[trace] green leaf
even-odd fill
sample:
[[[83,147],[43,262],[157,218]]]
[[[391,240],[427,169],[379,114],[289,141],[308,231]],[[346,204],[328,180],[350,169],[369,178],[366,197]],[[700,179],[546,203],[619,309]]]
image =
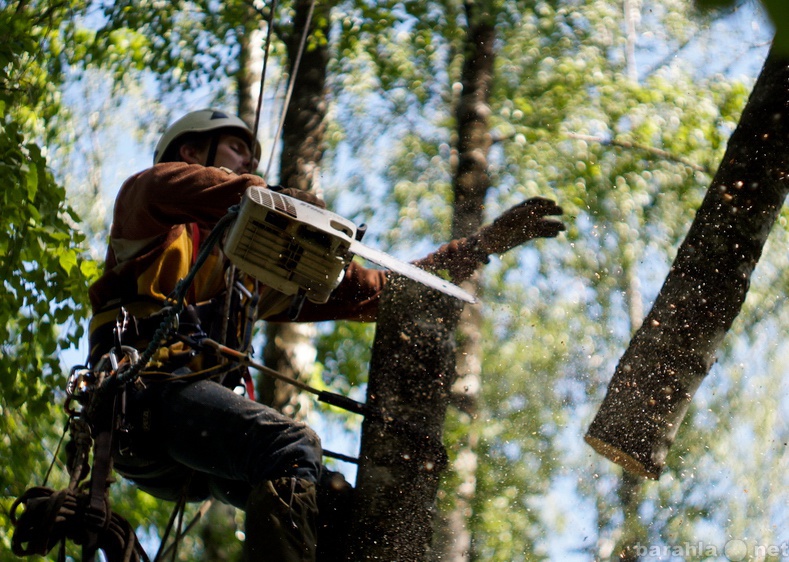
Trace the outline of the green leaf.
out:
[[[24,178],[28,200],[34,201],[38,192],[38,170],[33,166],[22,166],[22,171]]]
[[[77,255],[73,252],[68,251],[66,252],[62,252],[58,257],[58,261],[60,265],[66,273],[67,275],[71,273],[72,269],[77,265]]]

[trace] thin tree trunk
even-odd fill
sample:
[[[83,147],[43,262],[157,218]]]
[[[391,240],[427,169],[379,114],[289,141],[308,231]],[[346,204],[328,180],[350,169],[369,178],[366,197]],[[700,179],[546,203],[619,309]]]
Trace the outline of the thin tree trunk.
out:
[[[293,94],[287,109],[282,134],[282,150],[280,158],[280,185],[312,191],[320,195],[319,172],[324,149],[326,105],[326,79],[329,56],[327,43],[310,43],[309,36],[297,69],[294,69],[311,4],[311,0],[300,0],[294,5],[295,14],[294,27],[289,35],[280,37],[286,45],[293,89]],[[314,326],[306,324],[267,324],[264,357],[266,365],[290,377],[302,380],[307,378],[316,354],[312,343],[315,333]],[[303,406],[292,386],[279,384],[269,378],[261,377],[258,384],[262,401],[291,415],[298,415]],[[315,22],[328,22],[330,5],[316,2],[310,34],[314,32]],[[328,28],[322,28],[322,33],[328,37]]]
[[[730,139],[722,162],[653,307],[619,362],[603,402],[586,435],[587,442],[597,451],[636,474],[657,479],[665,465],[666,456],[693,396],[715,359],[715,353],[740,310],[747,292],[751,275],[789,189],[786,178],[789,173],[789,61],[771,54],[766,61],[737,127]]]
[[[266,340],[263,355],[264,364],[291,378],[307,382],[317,354],[313,341],[316,331],[315,326],[311,324],[279,323],[268,323],[265,327]],[[292,417],[302,418],[309,412],[309,402],[299,400],[302,395],[290,384],[278,383],[270,378],[261,376],[257,383],[260,401]]]
[[[628,472],[623,472],[620,478],[617,495],[623,514],[623,521],[620,536],[615,549],[615,559],[620,562],[637,562],[640,558],[638,546],[645,544],[646,534],[644,526],[641,522],[641,517],[638,511],[643,499],[643,480],[636,475]]]
[[[465,57],[461,78],[462,89],[456,110],[458,137],[458,165],[453,182],[455,197],[452,238],[467,237],[478,229],[483,221],[484,198],[490,186],[488,171],[488,156],[491,145],[489,118],[490,112],[489,100],[492,87],[495,58],[495,28],[489,13],[480,4],[466,3],[466,18],[469,23],[464,52]],[[458,485],[447,493],[453,499],[451,511],[442,514],[435,541],[436,558],[453,562],[463,562],[470,559],[472,551],[472,534],[469,528],[469,520],[476,488],[477,453],[476,446],[478,438],[472,424],[457,452],[458,461],[454,467]],[[480,306],[465,306],[458,325],[457,378],[452,387],[451,401],[471,423],[480,408],[482,346],[481,331],[483,321]],[[475,275],[464,284],[464,288],[476,294],[479,288],[479,276]]]
[[[257,26],[258,19],[250,9],[249,24],[246,30],[239,38],[240,49],[238,58],[239,68],[236,74],[236,83],[238,102],[238,115],[251,126],[254,124],[261,77],[260,73],[262,68],[262,41],[263,33]]]
[[[640,2],[637,0],[623,0],[623,6],[625,29],[625,40],[626,38],[625,51],[626,69],[628,78],[634,82],[638,82],[638,77],[636,61],[636,42],[637,38],[636,29],[637,23],[639,19],[639,14],[638,10]]]
[[[619,485],[617,491],[618,506],[622,514],[622,521],[618,531],[618,537],[614,552],[616,559],[620,562],[637,562],[640,558],[638,546],[646,544],[647,534],[639,509],[644,498],[643,481],[639,476],[623,470],[619,477]],[[630,334],[634,333],[640,326],[643,316],[643,306],[639,280],[636,274],[635,259],[626,256],[622,265],[630,328]],[[635,240],[628,235],[625,239],[619,240],[621,244],[631,246],[635,244]],[[629,233],[641,231],[639,229],[629,229]]]
[[[482,6],[466,2],[466,14],[470,26],[466,44],[466,52],[462,74],[463,89],[457,106],[458,144],[457,148],[458,164],[453,183],[455,199],[452,234],[452,238],[467,236],[477,230],[482,223],[484,197],[490,185],[487,161],[491,140],[488,119],[490,113],[489,100],[495,57],[494,43],[495,39],[495,29],[491,16]]]

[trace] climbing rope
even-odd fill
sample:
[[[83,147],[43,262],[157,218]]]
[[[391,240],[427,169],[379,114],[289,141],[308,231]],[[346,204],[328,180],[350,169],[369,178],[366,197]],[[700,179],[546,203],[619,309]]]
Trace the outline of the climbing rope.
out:
[[[92,529],[86,523],[94,515],[87,501],[87,495],[71,488],[58,491],[43,486],[30,488],[12,504],[10,511],[10,519],[15,528],[12,541],[12,551],[16,556],[47,555],[59,542],[61,546],[58,559],[65,560],[65,543],[67,539],[82,547],[94,540],[98,549],[102,551],[109,562],[150,562],[129,522],[116,513],[111,512],[107,522],[97,529]],[[24,506],[24,511],[19,517],[16,512],[20,506]],[[95,539],[91,539],[91,533],[95,533]]]
[[[130,524],[124,518],[110,510],[107,493],[110,467],[109,450],[95,443],[107,443],[103,432],[98,432],[95,439],[86,415],[92,410],[86,402],[80,410],[67,409],[69,416],[63,435],[68,431],[71,437],[67,447],[69,483],[65,489],[57,491],[45,485],[30,488],[12,503],[9,516],[14,527],[12,550],[16,556],[46,555],[59,543],[58,561],[66,561],[65,542],[69,540],[82,547],[83,562],[91,562],[100,550],[108,562],[150,562]],[[81,372],[73,369],[69,382],[79,379]],[[92,472],[89,463],[90,451],[95,446]],[[45,478],[46,483],[56,458],[56,453]],[[24,507],[24,511],[18,515],[19,507]],[[97,425],[102,428],[106,427],[106,422]]]

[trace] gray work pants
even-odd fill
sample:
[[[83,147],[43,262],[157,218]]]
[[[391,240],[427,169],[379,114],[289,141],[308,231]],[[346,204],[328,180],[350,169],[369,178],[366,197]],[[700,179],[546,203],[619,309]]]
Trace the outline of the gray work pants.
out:
[[[205,381],[151,383],[143,390],[127,390],[126,411],[130,430],[128,434],[120,433],[115,458],[115,467],[118,473],[134,482],[143,490],[161,499],[176,500],[185,492],[187,501],[199,501],[211,496],[242,509],[246,506],[250,490],[264,482],[285,477],[293,477],[316,483],[320,472],[322,453],[318,436],[304,424],[293,420],[264,405],[250,400],[215,382]]]

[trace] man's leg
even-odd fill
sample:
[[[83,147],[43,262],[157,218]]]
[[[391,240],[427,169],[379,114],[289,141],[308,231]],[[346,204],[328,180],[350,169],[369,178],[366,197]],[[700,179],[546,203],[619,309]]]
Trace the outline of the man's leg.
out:
[[[320,473],[322,453],[318,436],[305,424],[297,422],[266,406],[243,397],[210,380],[186,384],[173,384],[161,395],[158,410],[159,423],[155,423],[167,454],[174,460],[199,472],[207,473],[219,478],[247,484],[250,488],[265,481],[291,475],[315,483]]]
[[[250,494],[246,509],[244,556],[245,562],[311,562],[315,560],[317,544],[317,505],[315,483],[293,477],[286,477],[264,483],[253,488]]]
[[[295,421],[264,405],[248,400],[213,382],[203,381],[187,384],[173,384],[161,394],[154,412],[155,426],[167,455],[175,461],[200,473],[210,475],[209,484],[213,495],[247,511],[245,554],[248,562],[288,560],[314,561],[316,542],[316,520],[317,510],[315,484],[321,469],[321,450],[318,436],[304,424]]]

